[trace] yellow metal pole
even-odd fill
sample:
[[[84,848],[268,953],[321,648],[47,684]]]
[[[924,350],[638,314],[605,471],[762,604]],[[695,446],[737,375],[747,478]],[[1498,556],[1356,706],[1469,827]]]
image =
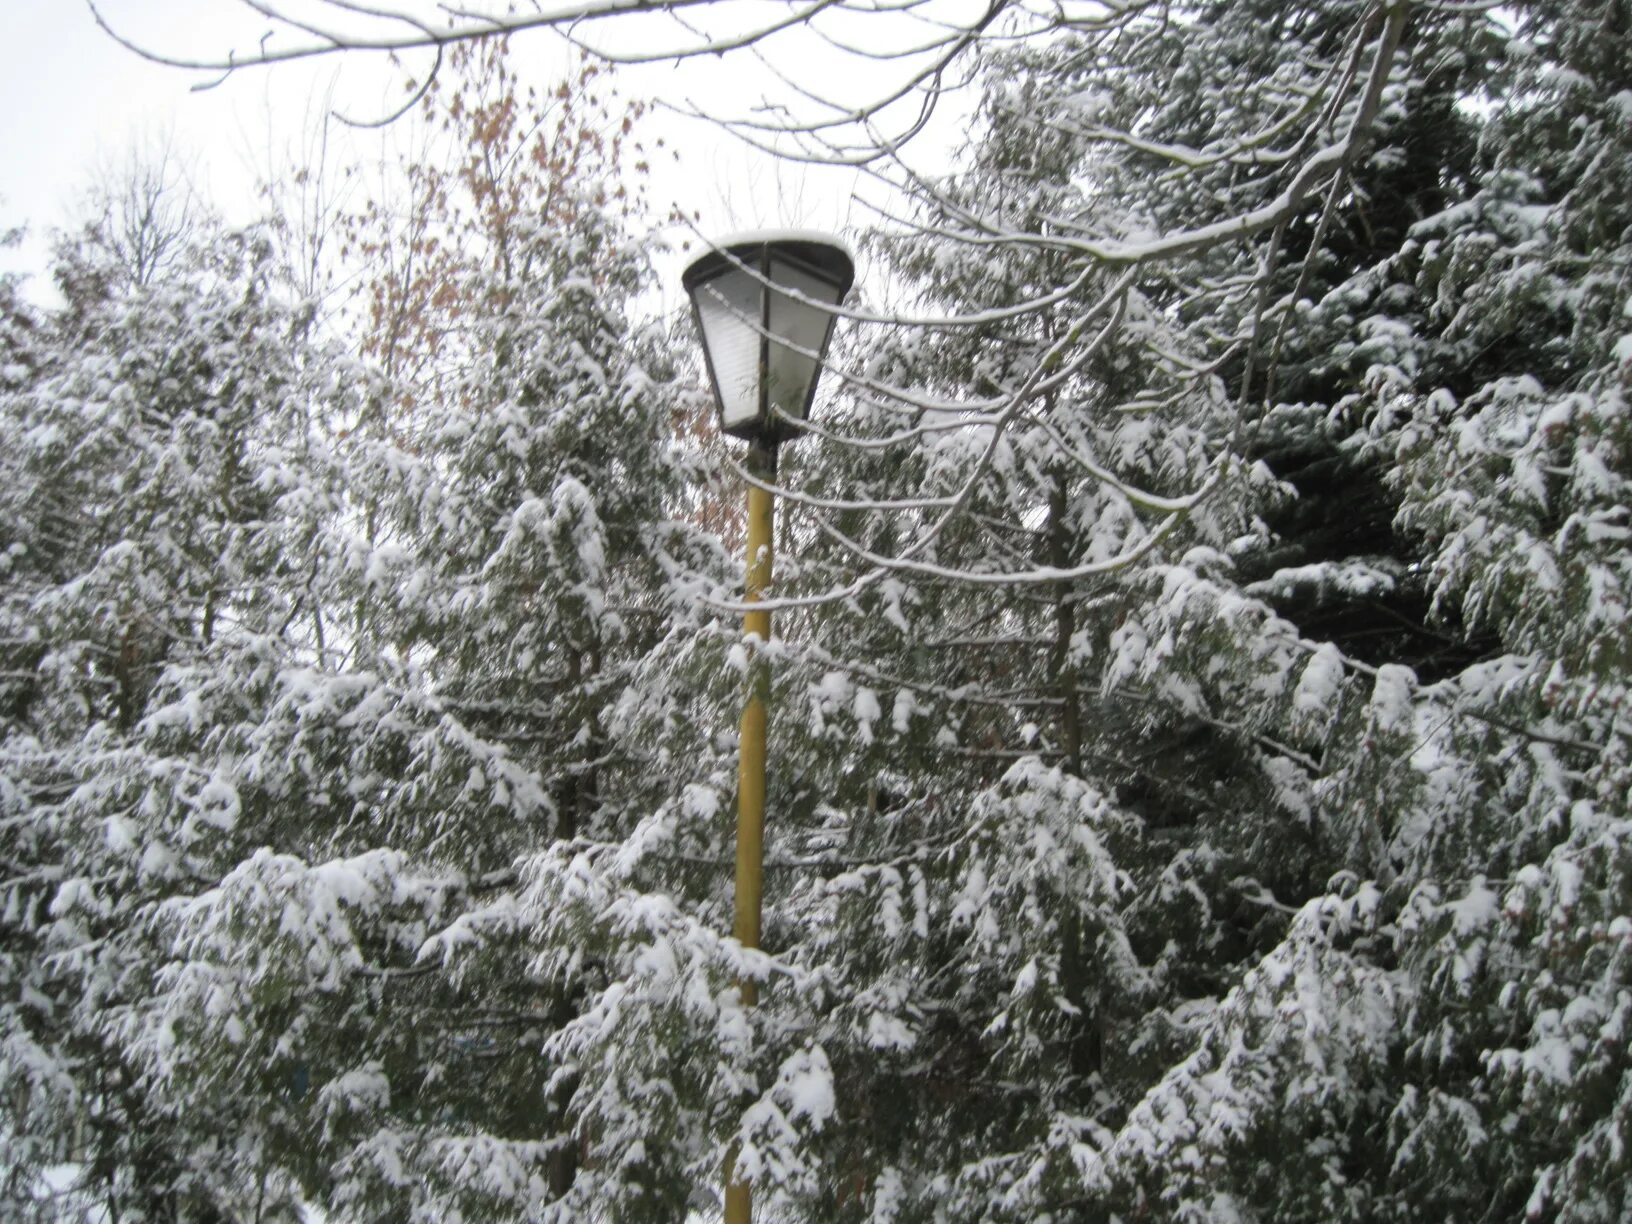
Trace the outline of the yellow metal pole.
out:
[[[740,728],[739,791],[735,883],[734,937],[745,947],[758,948],[761,930],[763,849],[766,791],[767,734],[770,681],[768,661],[757,651],[750,656],[748,693]],[[750,485],[748,493],[745,602],[756,603],[770,586],[773,572],[774,497],[769,490]],[[735,1179],[735,1148],[727,1159],[724,1224],[751,1224],[751,1187]],[[771,482],[775,477],[776,455],[774,447],[755,442],[749,448],[747,470],[756,480]],[[754,609],[745,613],[745,633],[767,643],[771,637],[771,611]],[[757,984],[746,980],[738,984],[746,1007],[757,1004]]]

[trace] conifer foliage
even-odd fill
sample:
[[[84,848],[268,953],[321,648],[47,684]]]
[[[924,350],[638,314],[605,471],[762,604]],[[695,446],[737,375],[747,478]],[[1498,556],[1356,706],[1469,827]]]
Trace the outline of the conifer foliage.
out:
[[[966,68],[980,99],[955,166],[904,176],[902,216],[865,238],[871,297],[849,312],[812,434],[783,448],[764,949],[728,939],[737,715],[748,659],[731,604],[743,577],[718,511],[732,476],[695,434],[700,387],[633,307],[645,279],[638,192],[597,170],[636,157],[637,128],[596,109],[597,69],[549,98],[520,92],[497,41],[464,40],[421,104],[457,155],[410,166],[402,200],[363,208],[345,231],[367,321],[357,352],[319,333],[263,238],[199,221],[155,249],[108,225],[63,240],[60,309],[34,310],[0,284],[0,1213],[41,1216],[92,1202],[121,1219],[279,1219],[309,1203],[337,1219],[669,1221],[715,1214],[728,1153],[771,1220],[1617,1220],[1632,1214],[1632,739],[1627,726],[1632,575],[1632,17],[1623,1],[1220,3],[994,8],[924,81],[933,93]],[[877,116],[855,110],[806,131],[805,154],[857,160],[830,130]]]
[[[572,1008],[570,992],[541,985],[525,941],[488,942],[480,969],[438,961],[429,945],[517,905],[519,856],[620,822],[622,749],[606,728],[660,619],[658,540],[672,470],[662,344],[628,316],[646,264],[592,155],[617,152],[587,92],[560,94],[553,126],[524,126],[496,45],[456,65],[462,85],[428,104],[461,161],[412,168],[433,185],[403,237],[366,212],[352,226],[362,283],[413,325],[356,355],[312,330],[316,312],[279,279],[269,237],[191,217],[157,260],[134,266],[114,225],[64,237],[58,258],[64,306],[37,319],[7,299],[5,662],[7,1212],[49,1217],[93,1203],[118,1219],[285,1218],[302,1201],[353,1217],[448,1219],[466,1211],[512,1218],[571,1181],[578,1156],[536,1045]],[[72,1168],[78,1183],[55,1203],[56,1166]],[[384,254],[431,269],[404,282]]]
[[[892,677],[894,708],[943,722],[924,757],[898,746],[854,768],[889,785],[892,815],[947,812],[907,845],[927,908],[906,946],[928,950],[970,924],[973,941],[886,966],[890,1015],[915,1021],[857,1045],[841,1102],[887,1080],[891,1105],[857,1180],[881,1218],[1613,1219],[1624,1215],[1626,887],[1615,866],[1626,829],[1626,246],[1625,54],[1617,5],[1464,12],[1447,6],[1230,5],[1118,10],[990,56],[980,139],[961,174],[920,186],[918,228],[880,243],[946,325],[903,332],[871,356],[819,486],[834,503],[863,490],[874,504],[817,523],[840,557],[886,575],[875,628],[907,620],[894,652],[870,641],[821,690]],[[892,858],[859,922],[874,939],[909,929]],[[1076,843],[1105,855],[1099,878],[1038,895]],[[975,854],[983,815],[1000,795],[1026,817]],[[969,762],[1019,757],[993,788]],[[890,1042],[912,1051],[892,1078]]]

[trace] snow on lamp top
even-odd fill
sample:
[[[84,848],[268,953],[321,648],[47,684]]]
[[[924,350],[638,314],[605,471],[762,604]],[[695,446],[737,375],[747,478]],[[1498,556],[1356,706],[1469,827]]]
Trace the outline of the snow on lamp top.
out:
[[[681,280],[691,299],[700,330],[724,432],[771,446],[795,434],[808,412],[839,304],[854,281],[854,261],[847,248],[829,236],[798,231],[762,231],[720,239],[688,266]]]

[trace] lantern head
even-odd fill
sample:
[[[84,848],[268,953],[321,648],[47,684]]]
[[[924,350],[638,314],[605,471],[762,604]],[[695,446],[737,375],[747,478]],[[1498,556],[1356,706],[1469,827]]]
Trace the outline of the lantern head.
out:
[[[690,264],[682,278],[697,320],[724,433],[772,447],[796,433],[808,414],[836,316],[833,312],[854,282],[854,262],[848,251],[828,236],[798,232],[737,235],[720,241]]]

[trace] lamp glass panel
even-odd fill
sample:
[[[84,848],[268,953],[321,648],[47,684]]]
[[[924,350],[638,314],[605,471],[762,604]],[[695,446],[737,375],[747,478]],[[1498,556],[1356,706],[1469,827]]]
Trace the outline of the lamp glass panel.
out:
[[[768,353],[769,402],[773,409],[795,419],[802,419],[809,405],[811,385],[819,370],[816,355],[822,352],[835,317],[830,311],[772,289],[768,330],[774,338]],[[773,253],[769,276],[774,285],[787,287],[817,303],[829,306],[838,304],[839,288],[798,266],[777,260]]]
[[[759,409],[758,389],[762,312],[761,281],[745,271],[733,268],[694,288],[693,294],[719,393],[723,427],[728,431],[756,420]]]

